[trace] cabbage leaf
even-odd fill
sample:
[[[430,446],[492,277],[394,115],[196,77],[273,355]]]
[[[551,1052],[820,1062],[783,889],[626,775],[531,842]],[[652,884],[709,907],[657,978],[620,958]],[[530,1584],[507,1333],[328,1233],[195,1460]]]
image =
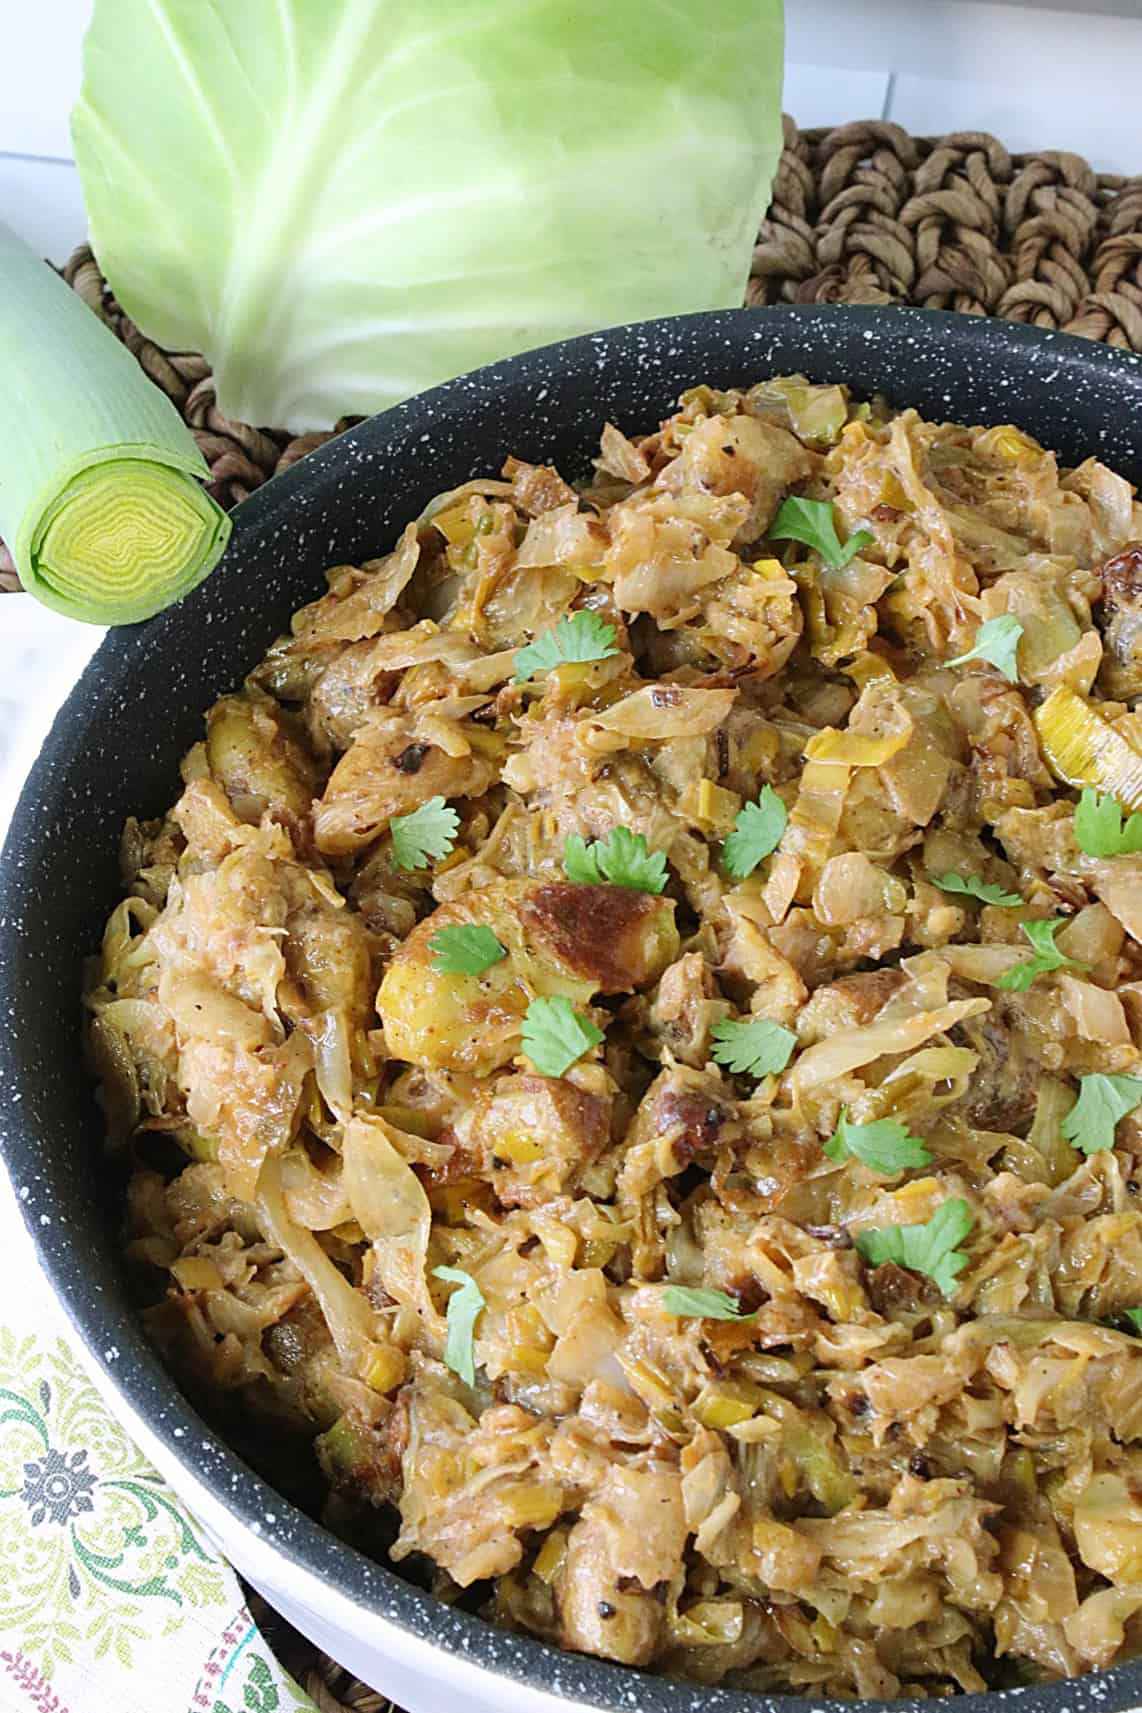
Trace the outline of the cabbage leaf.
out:
[[[480,0],[95,0],[72,131],[95,252],[121,304],[147,335],[168,348],[203,350],[214,367],[220,409],[240,420],[298,430],[327,427],[344,413],[369,413],[480,364],[563,337],[635,319],[738,304],[781,147],[782,0]]]

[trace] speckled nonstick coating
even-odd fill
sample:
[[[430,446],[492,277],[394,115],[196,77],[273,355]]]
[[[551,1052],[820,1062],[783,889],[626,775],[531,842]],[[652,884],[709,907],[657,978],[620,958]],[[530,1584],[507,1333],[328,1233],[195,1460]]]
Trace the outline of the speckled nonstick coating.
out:
[[[452,1610],[350,1549],[276,1495],[198,1418],[144,1339],[127,1298],[95,1104],[80,1065],[80,966],[118,895],[117,845],[124,816],[164,811],[178,793],[178,758],[200,734],[204,711],[219,694],[237,686],[296,608],[322,591],[324,567],[382,553],[431,496],[476,474],[497,474],[504,455],[557,463],[570,478],[585,473],[605,418],[632,433],[648,430],[695,382],[728,385],[799,370],[815,381],[846,380],[860,396],[879,390],[930,418],[1020,425],[1073,463],[1092,453],[1142,483],[1142,358],[1017,324],[903,308],[811,307],[698,315],[619,329],[537,351],[457,380],[354,428],[268,484],[237,510],[232,544],[216,573],[175,609],[108,638],[63,708],[22,795],[0,863],[0,1147],[42,1264],[80,1339],[105,1367],[110,1385],[200,1478],[206,1470],[234,1515],[265,1538],[268,1512],[276,1551],[396,1625],[505,1678],[534,1685],[592,1708],[660,1713],[758,1713],[767,1704],[784,1713],[813,1703],[684,1685],[565,1653]],[[1142,1662],[1043,1688],[1003,1692],[1024,1713],[1112,1713],[1142,1703]],[[995,1708],[991,1695],[960,1698],[965,1713]]]

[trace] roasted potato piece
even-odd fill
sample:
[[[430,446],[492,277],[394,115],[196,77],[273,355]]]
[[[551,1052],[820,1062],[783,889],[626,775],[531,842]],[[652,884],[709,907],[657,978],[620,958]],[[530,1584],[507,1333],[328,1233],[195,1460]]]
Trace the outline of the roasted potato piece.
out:
[[[206,753],[211,775],[223,788],[236,814],[245,822],[256,825],[267,811],[288,825],[306,820],[320,779],[316,763],[293,732],[287,715],[271,698],[249,691],[222,699],[211,709],[207,723]]]
[[[316,747],[343,752],[351,746],[355,734],[385,703],[399,679],[396,673],[387,671],[378,663],[375,638],[343,646],[316,678],[308,694],[306,714],[311,737]]]
[[[300,1009],[311,1015],[333,1009],[344,1010],[355,1028],[368,1028],[370,1020],[370,1000],[371,957],[368,932],[361,917],[347,909],[338,910],[313,898],[294,910],[287,919],[288,932],[282,946],[287,970],[298,992]]]
[[[581,1167],[599,1155],[610,1140],[610,1101],[567,1078],[548,1078],[522,1072],[504,1076],[480,1088],[463,1139],[465,1146],[479,1157],[481,1174],[493,1183],[500,1202],[506,1206],[539,1206],[567,1188]]]
[[[344,1413],[315,1442],[315,1453],[323,1471],[334,1489],[356,1500],[379,1506],[398,1503],[401,1487],[401,1462],[407,1448],[409,1432],[408,1392],[402,1390],[391,1412],[377,1403],[379,1420],[371,1421],[351,1412]]]
[[[409,717],[401,713],[380,713],[359,729],[351,746],[335,766],[321,801],[315,805],[314,826],[317,849],[332,856],[353,853],[370,843],[392,817],[407,814],[434,796],[449,798],[476,796],[488,789],[498,775],[496,764],[477,754],[451,755],[434,745],[415,742]]]
[[[670,1469],[647,1471],[611,1467],[598,1493],[582,1510],[580,1520],[571,1531],[558,1590],[563,1645],[629,1664],[644,1665],[654,1657],[665,1622],[665,1605],[655,1597],[655,1589],[670,1578],[670,1564],[680,1556],[687,1534],[678,1472]]]
[[[419,1065],[487,1075],[516,1056],[522,1020],[531,998],[564,995],[577,1005],[586,1005],[594,994],[629,992],[652,983],[679,951],[673,900],[617,887],[526,881],[502,883],[445,903],[415,928],[391,961],[376,1000],[391,1056]],[[442,928],[476,922],[492,928],[509,955],[477,976],[439,973],[434,967],[430,941]]]
[[[1142,693],[1142,542],[1133,542],[1098,568],[1102,579],[1101,626],[1105,651],[1099,678],[1099,689],[1104,696],[1129,702]]]

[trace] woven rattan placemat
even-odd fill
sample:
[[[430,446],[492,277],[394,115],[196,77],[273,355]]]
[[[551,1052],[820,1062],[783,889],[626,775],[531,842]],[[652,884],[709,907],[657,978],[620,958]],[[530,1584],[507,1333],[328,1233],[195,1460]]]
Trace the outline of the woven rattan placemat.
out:
[[[1097,174],[1081,156],[1055,150],[1014,156],[996,138],[978,131],[920,140],[887,121],[858,122],[830,130],[801,130],[786,117],[785,144],[771,208],[757,239],[746,297],[748,305],[788,302],[906,303],[1032,322],[1142,352],[1142,176]],[[212,469],[214,494],[227,508],[330,437],[320,433],[296,437],[231,421],[217,409],[209,366],[200,355],[167,353],[146,339],[118,307],[89,249],[82,245],[65,265],[64,277],[135,355],[146,372],[178,404]],[[283,1663],[306,1688],[323,1713],[389,1713],[390,1703],[322,1655],[251,1594],[253,1613]],[[0,592],[19,587],[0,542]]]

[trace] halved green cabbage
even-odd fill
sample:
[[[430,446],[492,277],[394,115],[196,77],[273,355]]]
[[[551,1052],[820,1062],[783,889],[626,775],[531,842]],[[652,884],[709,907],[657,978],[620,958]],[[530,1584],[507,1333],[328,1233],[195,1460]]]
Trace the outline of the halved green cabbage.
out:
[[[300,429],[327,427],[343,413],[372,412],[477,365],[575,333],[642,318],[741,303],[756,233],[781,148],[782,0],[532,0],[524,6],[492,0],[96,0],[72,130],[95,251],[124,309],[161,345],[204,350],[214,366],[221,409],[242,420]]]

